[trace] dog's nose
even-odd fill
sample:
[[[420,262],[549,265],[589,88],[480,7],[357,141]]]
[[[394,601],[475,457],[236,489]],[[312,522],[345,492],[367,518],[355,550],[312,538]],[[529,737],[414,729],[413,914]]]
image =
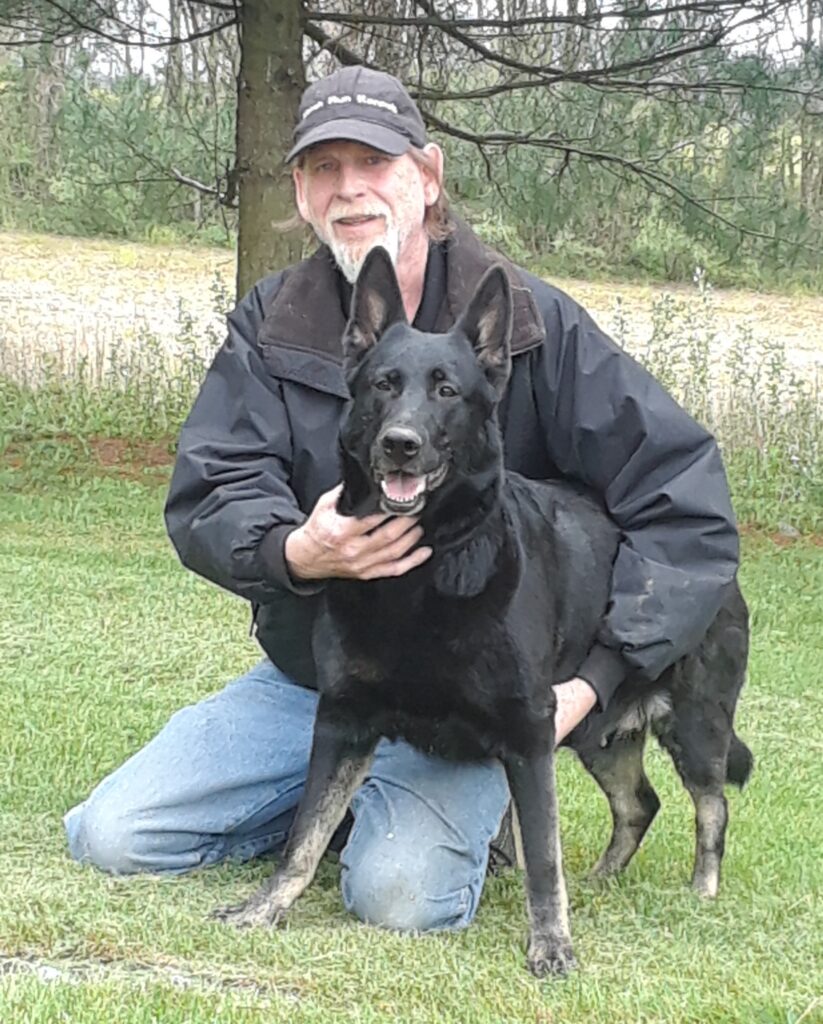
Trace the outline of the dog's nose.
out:
[[[422,446],[422,438],[414,431],[408,428],[395,427],[389,429],[382,435],[380,442],[383,453],[398,467],[403,466],[418,454]]]

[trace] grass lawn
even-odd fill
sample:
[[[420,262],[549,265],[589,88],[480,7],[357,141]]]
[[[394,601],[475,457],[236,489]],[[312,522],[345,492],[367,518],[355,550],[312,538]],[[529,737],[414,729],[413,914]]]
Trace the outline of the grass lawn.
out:
[[[763,536],[747,538],[742,581],[753,612],[753,655],[737,725],[758,760],[753,780],[744,793],[730,792],[731,822],[720,899],[701,904],[687,889],[693,843],[691,806],[669,763],[655,748],[647,761],[664,806],[635,862],[618,883],[591,885],[584,878],[608,837],[608,809],[595,785],[566,753],[558,759],[563,835],[579,970],[563,982],[535,982],[524,968],[525,919],[521,878],[512,872],[490,881],[475,925],[462,934],[415,938],[383,933],[359,924],[345,914],[337,889],[337,866],[329,861],[283,932],[237,932],[206,919],[209,909],[244,896],[271,865],[221,866],[186,877],[113,879],[70,862],[64,846],[60,815],[158,729],[173,710],[210,692],[257,660],[245,605],[180,569],[165,538],[161,520],[162,484],[96,476],[44,491],[0,490],[0,765],[0,1023],[49,1024],[312,1022],[468,1022],[472,1024],[678,1022],[797,1024],[823,1020],[823,785],[823,548],[803,539],[779,544]]]

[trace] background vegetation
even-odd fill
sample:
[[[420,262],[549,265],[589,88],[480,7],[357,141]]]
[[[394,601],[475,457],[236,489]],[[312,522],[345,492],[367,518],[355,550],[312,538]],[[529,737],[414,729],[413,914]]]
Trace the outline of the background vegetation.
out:
[[[369,3],[248,0],[241,6],[210,0],[100,0],[85,7],[74,0],[0,0],[0,227],[164,241],[182,240],[233,245],[254,146],[264,141],[264,123],[238,108],[237,74],[253,89],[254,70],[242,65],[253,42],[270,46],[266,118],[289,121],[294,87],[340,64],[365,61],[398,73],[418,97],[434,137],[448,150],[448,188],[487,239],[537,269],[578,276],[614,274],[684,282],[701,266],[715,284],[819,289],[823,284],[823,14],[817,1],[741,5],[725,0],[673,0],[655,5],[499,0],[493,9],[463,0],[437,10],[429,2]],[[275,45],[292,7],[299,27],[292,67]],[[276,159],[267,170],[272,190],[282,185]]]

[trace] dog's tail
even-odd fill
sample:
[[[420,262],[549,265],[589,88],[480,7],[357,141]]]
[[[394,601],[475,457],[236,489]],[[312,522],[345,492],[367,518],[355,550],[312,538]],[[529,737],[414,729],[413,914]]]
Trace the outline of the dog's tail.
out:
[[[731,741],[727,760],[726,781],[740,788],[744,786],[750,777],[754,764],[754,759],[750,750],[746,745],[736,734],[732,733]]]

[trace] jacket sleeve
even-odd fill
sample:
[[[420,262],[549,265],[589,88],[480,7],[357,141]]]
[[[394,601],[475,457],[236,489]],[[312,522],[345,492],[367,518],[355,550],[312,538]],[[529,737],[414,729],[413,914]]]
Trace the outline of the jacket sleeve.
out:
[[[313,585],[294,584],[287,571],[283,551],[286,536],[306,519],[289,485],[292,457],[291,434],[280,383],[266,371],[255,341],[267,305],[281,284],[282,274],[257,283],[228,317],[228,336],[209,369],[191,411],[182,428],[165,513],[168,534],[184,566],[250,601],[265,604],[285,588],[298,593],[313,592]]]
[[[721,456],[714,438],[691,418],[645,369],[610,340],[580,306],[561,294],[543,308],[548,337],[538,353],[534,379],[536,405],[551,457],[561,473],[581,480],[599,493],[622,535],[613,569],[611,598],[596,644],[578,673],[593,684],[603,708],[628,670],[652,681],[699,642],[721,606],[726,586],[735,576],[738,560],[738,537]]]

